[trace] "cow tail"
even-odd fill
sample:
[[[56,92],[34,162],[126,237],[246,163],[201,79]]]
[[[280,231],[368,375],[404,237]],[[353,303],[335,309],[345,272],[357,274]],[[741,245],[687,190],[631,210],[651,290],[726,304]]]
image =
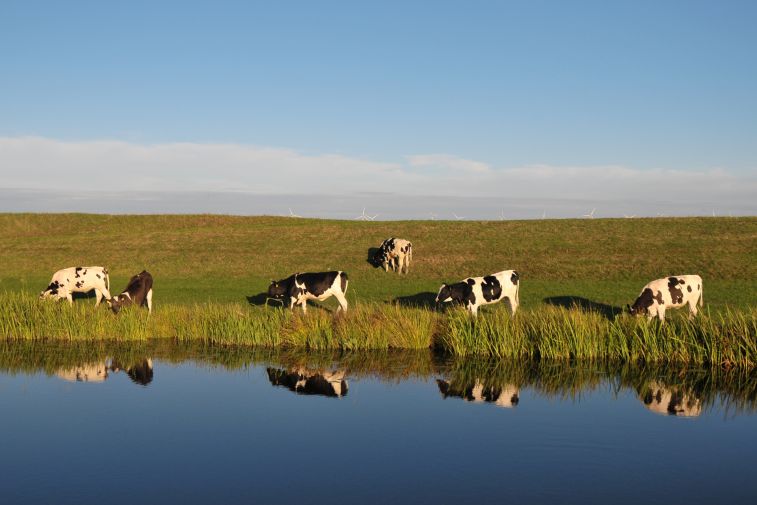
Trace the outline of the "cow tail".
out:
[[[702,307],[703,307],[703,283],[700,284],[701,290],[700,288],[699,306]]]
[[[342,271],[339,275],[340,277],[341,289],[343,294],[347,294],[346,293],[348,282],[348,277],[347,273]]]

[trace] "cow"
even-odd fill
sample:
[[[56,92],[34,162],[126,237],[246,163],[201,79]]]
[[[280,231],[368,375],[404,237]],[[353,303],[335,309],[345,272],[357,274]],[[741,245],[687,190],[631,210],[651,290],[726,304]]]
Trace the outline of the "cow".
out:
[[[147,358],[135,362],[129,365],[124,365],[114,359],[110,360],[98,361],[68,368],[61,368],[55,375],[64,380],[72,382],[87,382],[98,383],[103,382],[109,378],[111,372],[125,371],[128,376],[134,383],[145,386],[151,382],[153,378],[153,366],[151,358]]]
[[[412,259],[412,243],[408,240],[396,238],[389,238],[384,240],[374,255],[373,260],[374,267],[383,267],[386,272],[391,267],[393,271],[408,274],[410,263]]]
[[[338,301],[340,306],[337,310],[347,311],[348,305],[345,296],[348,284],[348,277],[346,272],[340,271],[331,271],[329,272],[307,273],[297,273],[278,281],[272,280],[268,290],[268,296],[273,299],[282,300],[292,311],[295,305],[301,305],[303,314],[307,314],[307,300],[315,299],[321,301],[325,300],[333,295]]]
[[[347,395],[348,389],[348,385],[345,379],[345,371],[341,370],[331,371],[310,371],[300,368],[288,371],[269,367],[266,371],[272,386],[283,386],[296,393],[308,395],[320,395],[330,397],[341,397]]]
[[[646,408],[655,413],[659,414],[683,417],[696,417],[700,415],[702,411],[702,403],[701,399],[694,395],[686,392],[677,387],[670,387],[652,380],[648,385],[638,390],[639,397],[644,404]]]
[[[646,315],[649,321],[657,316],[662,323],[665,319],[665,313],[668,308],[680,308],[688,304],[690,319],[698,314],[697,303],[701,307],[703,303],[703,295],[702,280],[699,275],[678,275],[659,279],[650,282],[645,286],[632,306],[626,306],[631,314],[637,316]]]
[[[438,388],[444,399],[451,397],[458,397],[468,401],[478,403],[482,402],[493,403],[499,407],[510,408],[517,406],[519,402],[519,388],[511,384],[505,384],[501,387],[489,386],[484,385],[481,381],[477,380],[472,384],[457,385],[449,381],[437,379]]]
[[[145,270],[131,277],[124,291],[109,300],[108,303],[112,311],[117,315],[123,307],[134,305],[148,308],[148,313],[151,313],[152,306],[153,284],[153,278],[151,274]]]
[[[104,296],[106,300],[110,299],[108,270],[104,267],[95,266],[93,267],[73,267],[62,269],[54,273],[48,287],[39,294],[40,299],[52,298],[56,300],[67,299],[71,305],[73,302],[73,293],[85,293],[95,290],[96,300],[95,306],[99,305]]]
[[[67,368],[62,368],[57,371],[56,376],[64,380],[71,382],[91,382],[95,383],[104,382],[108,377],[108,373],[109,369],[106,363],[100,362],[93,362]]]
[[[462,305],[476,317],[478,307],[498,302],[506,298],[509,300],[512,315],[514,315],[519,305],[519,274],[514,270],[507,270],[482,277],[470,277],[460,282],[452,284],[443,284],[440,289],[435,300],[437,304],[451,302]]]

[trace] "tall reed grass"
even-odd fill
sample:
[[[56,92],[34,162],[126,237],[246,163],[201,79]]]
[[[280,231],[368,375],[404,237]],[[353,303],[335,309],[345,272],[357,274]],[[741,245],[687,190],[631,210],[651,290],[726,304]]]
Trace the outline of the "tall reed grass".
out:
[[[345,315],[314,308],[306,316],[276,307],[258,307],[235,303],[207,303],[191,305],[159,305],[150,317],[145,310],[127,310],[116,316],[104,307],[94,308],[93,303],[79,302],[73,305],[39,300],[31,294],[0,293],[0,338],[23,339],[144,341],[153,337],[220,344],[281,348],[297,347],[314,350],[364,350],[433,348],[457,356],[479,355],[503,358],[608,360],[628,362],[685,363],[751,367],[757,365],[757,309],[731,310],[710,314],[705,311],[692,321],[679,313],[663,325],[625,315],[609,318],[598,312],[550,306],[521,311],[513,318],[503,307],[482,312],[477,319],[460,310],[452,310],[442,313],[427,309],[387,304],[353,304]]]

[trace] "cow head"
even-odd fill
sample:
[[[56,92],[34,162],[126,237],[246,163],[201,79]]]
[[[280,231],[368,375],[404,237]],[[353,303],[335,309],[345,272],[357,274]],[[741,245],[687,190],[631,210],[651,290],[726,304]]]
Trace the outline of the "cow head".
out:
[[[118,314],[122,308],[131,305],[132,301],[128,291],[119,295],[113,297],[109,300],[107,300],[108,306],[110,307],[114,314]]]
[[[374,254],[372,260],[372,264],[376,267],[381,267],[385,265],[388,261],[388,256],[387,251],[383,248],[379,248]]]
[[[286,286],[282,284],[282,281],[278,281],[272,280],[269,286],[268,291],[268,297],[275,299],[283,299],[287,291]]]
[[[39,299],[44,299],[54,297],[58,298],[60,297],[59,293],[61,286],[58,281],[53,281],[55,282],[50,283],[48,287],[39,294]]]
[[[632,306],[628,307],[630,314],[636,316],[640,316],[647,315],[650,307],[656,302],[658,303],[662,303],[662,295],[658,292],[656,296],[650,288],[645,288],[636,300]]]
[[[441,302],[447,302],[451,301],[452,293],[452,288],[445,283],[440,288],[435,300],[437,304]]]

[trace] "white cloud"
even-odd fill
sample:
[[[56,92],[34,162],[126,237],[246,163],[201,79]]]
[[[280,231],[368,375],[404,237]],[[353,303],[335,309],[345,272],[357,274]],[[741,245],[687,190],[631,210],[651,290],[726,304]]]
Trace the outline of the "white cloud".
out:
[[[584,167],[534,165],[525,167],[495,168],[486,163],[445,154],[412,155],[399,162],[374,161],[334,154],[308,155],[287,149],[231,144],[172,143],[145,145],[116,141],[64,141],[35,137],[0,137],[0,187],[66,191],[237,191],[261,194],[346,195],[368,192],[384,192],[402,195],[436,195],[444,197],[483,197],[507,200],[528,198],[541,202],[552,200],[615,201],[637,202],[641,205],[663,202],[668,210],[677,205],[691,207],[694,202],[720,207],[737,205],[755,214],[754,196],[757,192],[757,177],[739,175],[720,169],[698,172],[666,169],[644,170],[618,166]]]
[[[423,155],[412,155],[405,157],[411,167],[430,167],[446,171],[480,173],[490,172],[491,168],[488,164],[482,162],[470,160],[447,154],[427,154]]]

